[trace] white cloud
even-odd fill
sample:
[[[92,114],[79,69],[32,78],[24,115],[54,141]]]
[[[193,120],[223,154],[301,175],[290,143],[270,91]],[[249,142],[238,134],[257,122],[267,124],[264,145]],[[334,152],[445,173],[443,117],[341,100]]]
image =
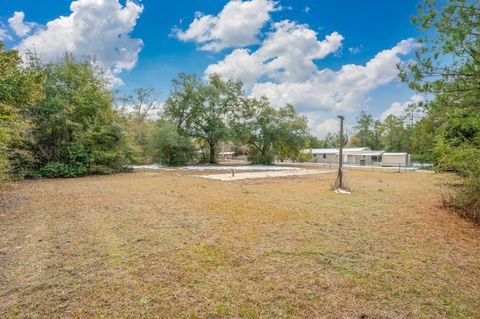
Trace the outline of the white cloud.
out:
[[[225,5],[223,9],[217,16],[211,15],[205,15],[198,11],[194,20],[185,31],[175,28],[173,30],[178,39],[185,41],[193,41],[200,45],[200,50],[209,51],[219,51],[226,48],[242,47],[258,43],[257,36],[266,22],[270,20],[270,13],[278,9],[276,7],[277,3],[271,0],[254,0],[248,1],[232,0]]]
[[[146,112],[145,111],[149,107],[145,104],[142,104],[142,107],[140,111],[138,110],[138,106],[133,104],[121,105],[117,105],[117,109],[124,114],[126,114],[134,116],[140,113],[144,113],[145,112],[145,119],[152,120],[156,120],[160,118],[160,113],[161,111],[164,107],[164,102],[153,101],[151,108]]]
[[[225,78],[233,78],[242,80],[249,89],[259,78],[264,77],[279,81],[307,81],[318,69],[312,60],[321,59],[332,53],[336,52],[342,45],[343,36],[336,32],[326,36],[321,42],[317,38],[317,33],[305,25],[300,25],[287,20],[273,24],[273,31],[268,33],[260,48],[251,54],[247,49],[236,49],[222,61],[211,65],[205,71],[205,75],[218,74]]]
[[[205,75],[210,75],[217,74],[226,79],[237,79],[242,80],[247,87],[251,87],[265,71],[265,67],[260,59],[255,55],[251,55],[247,49],[236,49],[222,61],[208,66],[205,72]]]
[[[14,12],[14,14],[10,19],[9,17],[8,22],[10,26],[18,37],[23,37],[30,33],[30,31],[37,25],[34,23],[28,22],[24,22],[25,16],[24,12],[20,11],[21,12]]]
[[[321,42],[317,38],[317,33],[307,26],[288,21],[274,23],[272,32],[268,33],[260,48],[253,52],[246,49],[236,49],[223,60],[215,64],[209,65],[205,71],[205,75],[218,74],[225,78],[235,78],[243,81],[254,97],[267,96],[273,104],[279,106],[288,103],[295,105],[301,112],[312,112],[353,111],[360,108],[366,101],[366,94],[375,89],[394,80],[398,77],[397,64],[402,63],[400,56],[408,54],[420,45],[413,39],[403,40],[392,48],[380,52],[364,65],[345,65],[338,71],[327,69],[320,70],[314,62],[338,51],[342,44],[343,36],[336,32],[330,33]]]
[[[334,118],[329,118],[331,119],[327,119],[316,125],[314,127],[312,130],[315,135],[321,137],[325,136],[328,133],[337,133],[339,130],[339,120]]]
[[[345,65],[338,71],[333,71],[329,69],[318,70],[305,81],[284,81],[257,83],[252,87],[252,96],[266,96],[276,105],[282,105],[289,102],[294,105],[302,112],[320,111],[329,112],[337,110],[348,111],[353,111],[361,107],[367,93],[396,79],[398,75],[397,64],[401,62],[400,55],[406,55],[419,45],[412,39],[400,41],[393,49],[382,51],[364,65]]]
[[[309,13],[311,10],[311,8],[307,6],[306,6],[303,11],[306,13]]]
[[[402,103],[400,102],[395,102],[391,104],[392,105],[379,116],[382,121],[386,119],[389,115],[400,116],[401,116],[403,112],[410,104],[414,104],[426,101],[425,97],[417,94],[411,97],[408,101]]]
[[[3,28],[2,27],[0,24],[0,41],[3,41],[11,39],[10,35],[9,35],[7,30]]]
[[[339,121],[338,117],[334,114],[325,114],[321,112],[314,112],[310,113],[307,113],[307,117],[309,122],[309,126],[313,135],[322,138],[329,133],[339,133]],[[352,129],[352,124],[345,122],[344,125],[344,131],[347,135]]]
[[[143,45],[142,39],[133,39],[129,35],[133,30],[139,17],[143,10],[142,6],[131,0],[127,0],[125,6],[120,5],[119,0],[78,0],[72,2],[70,6],[71,12],[70,16],[62,16],[47,23],[47,25],[22,41],[17,47],[23,53],[29,50],[33,50],[43,59],[47,61],[55,60],[66,52],[72,53],[74,57],[82,59],[94,56],[98,63],[107,68],[112,76],[116,76],[124,70],[132,69],[135,65]]]
[[[363,48],[363,45],[359,45],[361,46],[353,47],[349,47],[348,50],[351,54],[357,54],[361,52]]]

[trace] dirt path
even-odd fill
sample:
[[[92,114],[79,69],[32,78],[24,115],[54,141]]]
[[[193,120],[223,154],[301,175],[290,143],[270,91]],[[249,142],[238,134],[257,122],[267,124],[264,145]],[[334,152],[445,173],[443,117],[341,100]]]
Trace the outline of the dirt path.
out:
[[[0,318],[86,318],[90,317],[163,318],[480,318],[480,228],[440,208],[440,197],[452,179],[448,175],[351,171],[347,173],[347,180],[354,193],[348,196],[329,192],[334,173],[255,179],[229,183],[194,177],[192,173],[172,170],[91,177],[76,179],[19,182],[0,193]]]

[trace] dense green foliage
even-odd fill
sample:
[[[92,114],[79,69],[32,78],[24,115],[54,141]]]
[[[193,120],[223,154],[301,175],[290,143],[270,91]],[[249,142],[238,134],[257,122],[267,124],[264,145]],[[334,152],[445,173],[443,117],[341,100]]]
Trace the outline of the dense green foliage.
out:
[[[164,118],[172,122],[177,128],[181,134],[190,137],[208,145],[209,151],[209,163],[216,163],[217,150],[218,144],[222,141],[227,141],[231,135],[230,125],[240,104],[243,94],[242,82],[230,80],[225,82],[217,76],[212,76],[207,82],[203,82],[194,76],[181,73],[178,79],[173,80],[173,91],[165,103],[164,114]]]
[[[428,109],[427,117],[418,124],[419,128],[415,135],[419,140],[415,148],[427,148],[421,153],[427,153],[430,149],[438,169],[454,171],[465,178],[465,188],[450,200],[449,204],[459,209],[462,213],[480,221],[480,3],[475,1],[451,0],[446,4],[440,4],[432,0],[427,0],[419,6],[419,15],[412,20],[427,34],[421,41],[423,46],[417,53],[417,62],[402,69],[401,77],[414,89],[432,94],[434,98]]]
[[[0,74],[0,107],[2,124],[0,134],[2,171],[6,169],[8,163],[8,172],[17,177],[72,177],[90,174],[106,174],[122,170],[127,163],[128,146],[121,121],[113,107],[113,98],[105,82],[94,71],[88,62],[82,63],[75,62],[69,55],[56,64],[41,64],[33,62],[26,66],[15,51],[5,51],[1,45],[0,50],[1,69]]]
[[[164,120],[158,120],[155,125],[153,133],[150,140],[150,150],[153,161],[172,166],[177,166],[184,165],[194,160],[196,155],[195,148],[188,137],[181,135],[173,124]]]
[[[154,133],[155,123],[154,119],[158,116],[159,110],[159,106],[158,97],[155,90],[151,89],[138,88],[130,95],[124,95],[117,98],[117,107],[121,116],[128,140],[128,145],[130,145],[131,155],[131,163],[136,164],[144,164],[152,161],[151,146],[151,138]]]
[[[307,146],[306,141],[308,134],[306,119],[298,114],[292,106],[288,105],[277,110],[270,105],[267,99],[253,99],[245,97],[242,83],[237,81],[223,81],[219,76],[212,76],[208,81],[204,82],[194,76],[186,74],[180,74],[178,79],[173,80],[173,90],[166,102],[162,118],[171,123],[176,130],[178,135],[191,140],[201,149],[207,149],[206,160],[211,163],[216,163],[218,146],[220,142],[227,142],[249,146],[249,161],[253,163],[271,164],[276,156],[283,158],[301,158],[302,150]]]
[[[243,143],[249,146],[249,154],[248,158],[251,163],[268,165],[272,163],[277,154],[281,159],[288,158],[299,158],[302,150],[306,147],[306,142],[308,135],[308,126],[305,118],[299,115],[290,104],[277,110],[270,105],[269,101],[265,98],[259,100],[253,99],[244,99],[243,107],[240,111],[240,115],[233,128],[237,139]]]
[[[159,119],[155,116],[160,104],[154,91],[149,89],[137,89],[131,94],[115,99],[107,83],[89,61],[77,63],[69,54],[57,63],[43,64],[33,58],[26,65],[15,51],[7,51],[0,45],[0,120],[2,124],[0,131],[0,172],[21,178],[30,177],[73,177],[91,174],[106,174],[122,171],[128,164],[156,162],[171,165],[181,165],[200,160],[198,155],[206,149],[206,160],[211,163],[216,162],[219,145],[248,145],[250,149],[250,160],[255,163],[271,164],[275,157],[300,159],[304,154],[301,150],[307,146],[308,129],[305,118],[297,114],[291,105],[275,110],[265,98],[260,101],[245,97],[242,83],[235,81],[225,81],[215,75],[204,82],[193,75],[181,74],[173,82],[173,90],[166,102]]]
[[[106,174],[119,171],[127,164],[126,157],[126,142],[123,129],[119,119],[113,108],[113,98],[105,83],[92,70],[88,63],[77,63],[67,56],[62,62],[52,65],[38,66],[45,77],[43,88],[45,98],[37,105],[31,109],[30,115],[33,126],[28,147],[37,162],[40,174],[47,177],[72,177],[95,173]]]
[[[389,115],[383,122],[379,120],[374,120],[373,116],[363,111],[357,119],[357,124],[354,128],[355,133],[350,139],[348,145],[354,147],[368,147],[373,150],[383,150],[389,152],[407,152],[413,155],[416,160],[428,160],[428,157],[424,156],[424,144],[423,133],[426,128],[420,114],[420,110],[425,108],[424,103],[412,103],[406,108],[401,116]]]
[[[21,145],[30,124],[25,116],[28,112],[30,107],[38,101],[42,97],[41,86],[43,75],[32,68],[21,67],[22,61],[17,52],[13,50],[5,50],[3,45],[0,41],[0,181],[4,179],[9,175],[11,167],[11,160],[16,154],[21,152],[17,147]]]
[[[356,134],[351,137],[350,144],[353,146],[362,147],[368,147],[374,150],[384,148],[380,140],[380,131],[379,129],[381,125],[380,121],[374,120],[373,116],[369,114],[362,110],[361,113],[357,118],[357,124],[354,128]]]

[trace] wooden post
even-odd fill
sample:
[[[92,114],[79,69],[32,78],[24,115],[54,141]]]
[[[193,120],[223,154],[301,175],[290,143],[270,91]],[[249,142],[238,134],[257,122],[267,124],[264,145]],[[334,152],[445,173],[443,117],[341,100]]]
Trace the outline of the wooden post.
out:
[[[338,173],[339,183],[339,188],[343,190],[343,134],[344,126],[343,121],[344,123],[344,117],[342,116],[337,116],[340,120],[340,133],[339,140],[340,138],[339,145],[339,169]]]

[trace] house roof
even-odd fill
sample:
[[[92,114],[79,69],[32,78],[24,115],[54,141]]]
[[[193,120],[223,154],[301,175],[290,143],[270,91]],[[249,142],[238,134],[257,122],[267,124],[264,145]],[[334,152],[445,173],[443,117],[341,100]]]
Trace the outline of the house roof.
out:
[[[339,149],[335,148],[325,148],[321,149],[311,149],[311,153],[314,154],[337,154],[339,153]],[[362,147],[360,148],[344,148],[343,150],[345,154],[353,152],[372,151],[367,147]]]
[[[380,156],[385,153],[382,151],[361,151],[359,152],[347,152],[344,154],[349,155],[355,155],[372,156]]]
[[[383,154],[383,155],[400,156],[404,156],[408,154],[409,153],[404,152],[390,153],[386,153],[388,152],[384,153]]]

